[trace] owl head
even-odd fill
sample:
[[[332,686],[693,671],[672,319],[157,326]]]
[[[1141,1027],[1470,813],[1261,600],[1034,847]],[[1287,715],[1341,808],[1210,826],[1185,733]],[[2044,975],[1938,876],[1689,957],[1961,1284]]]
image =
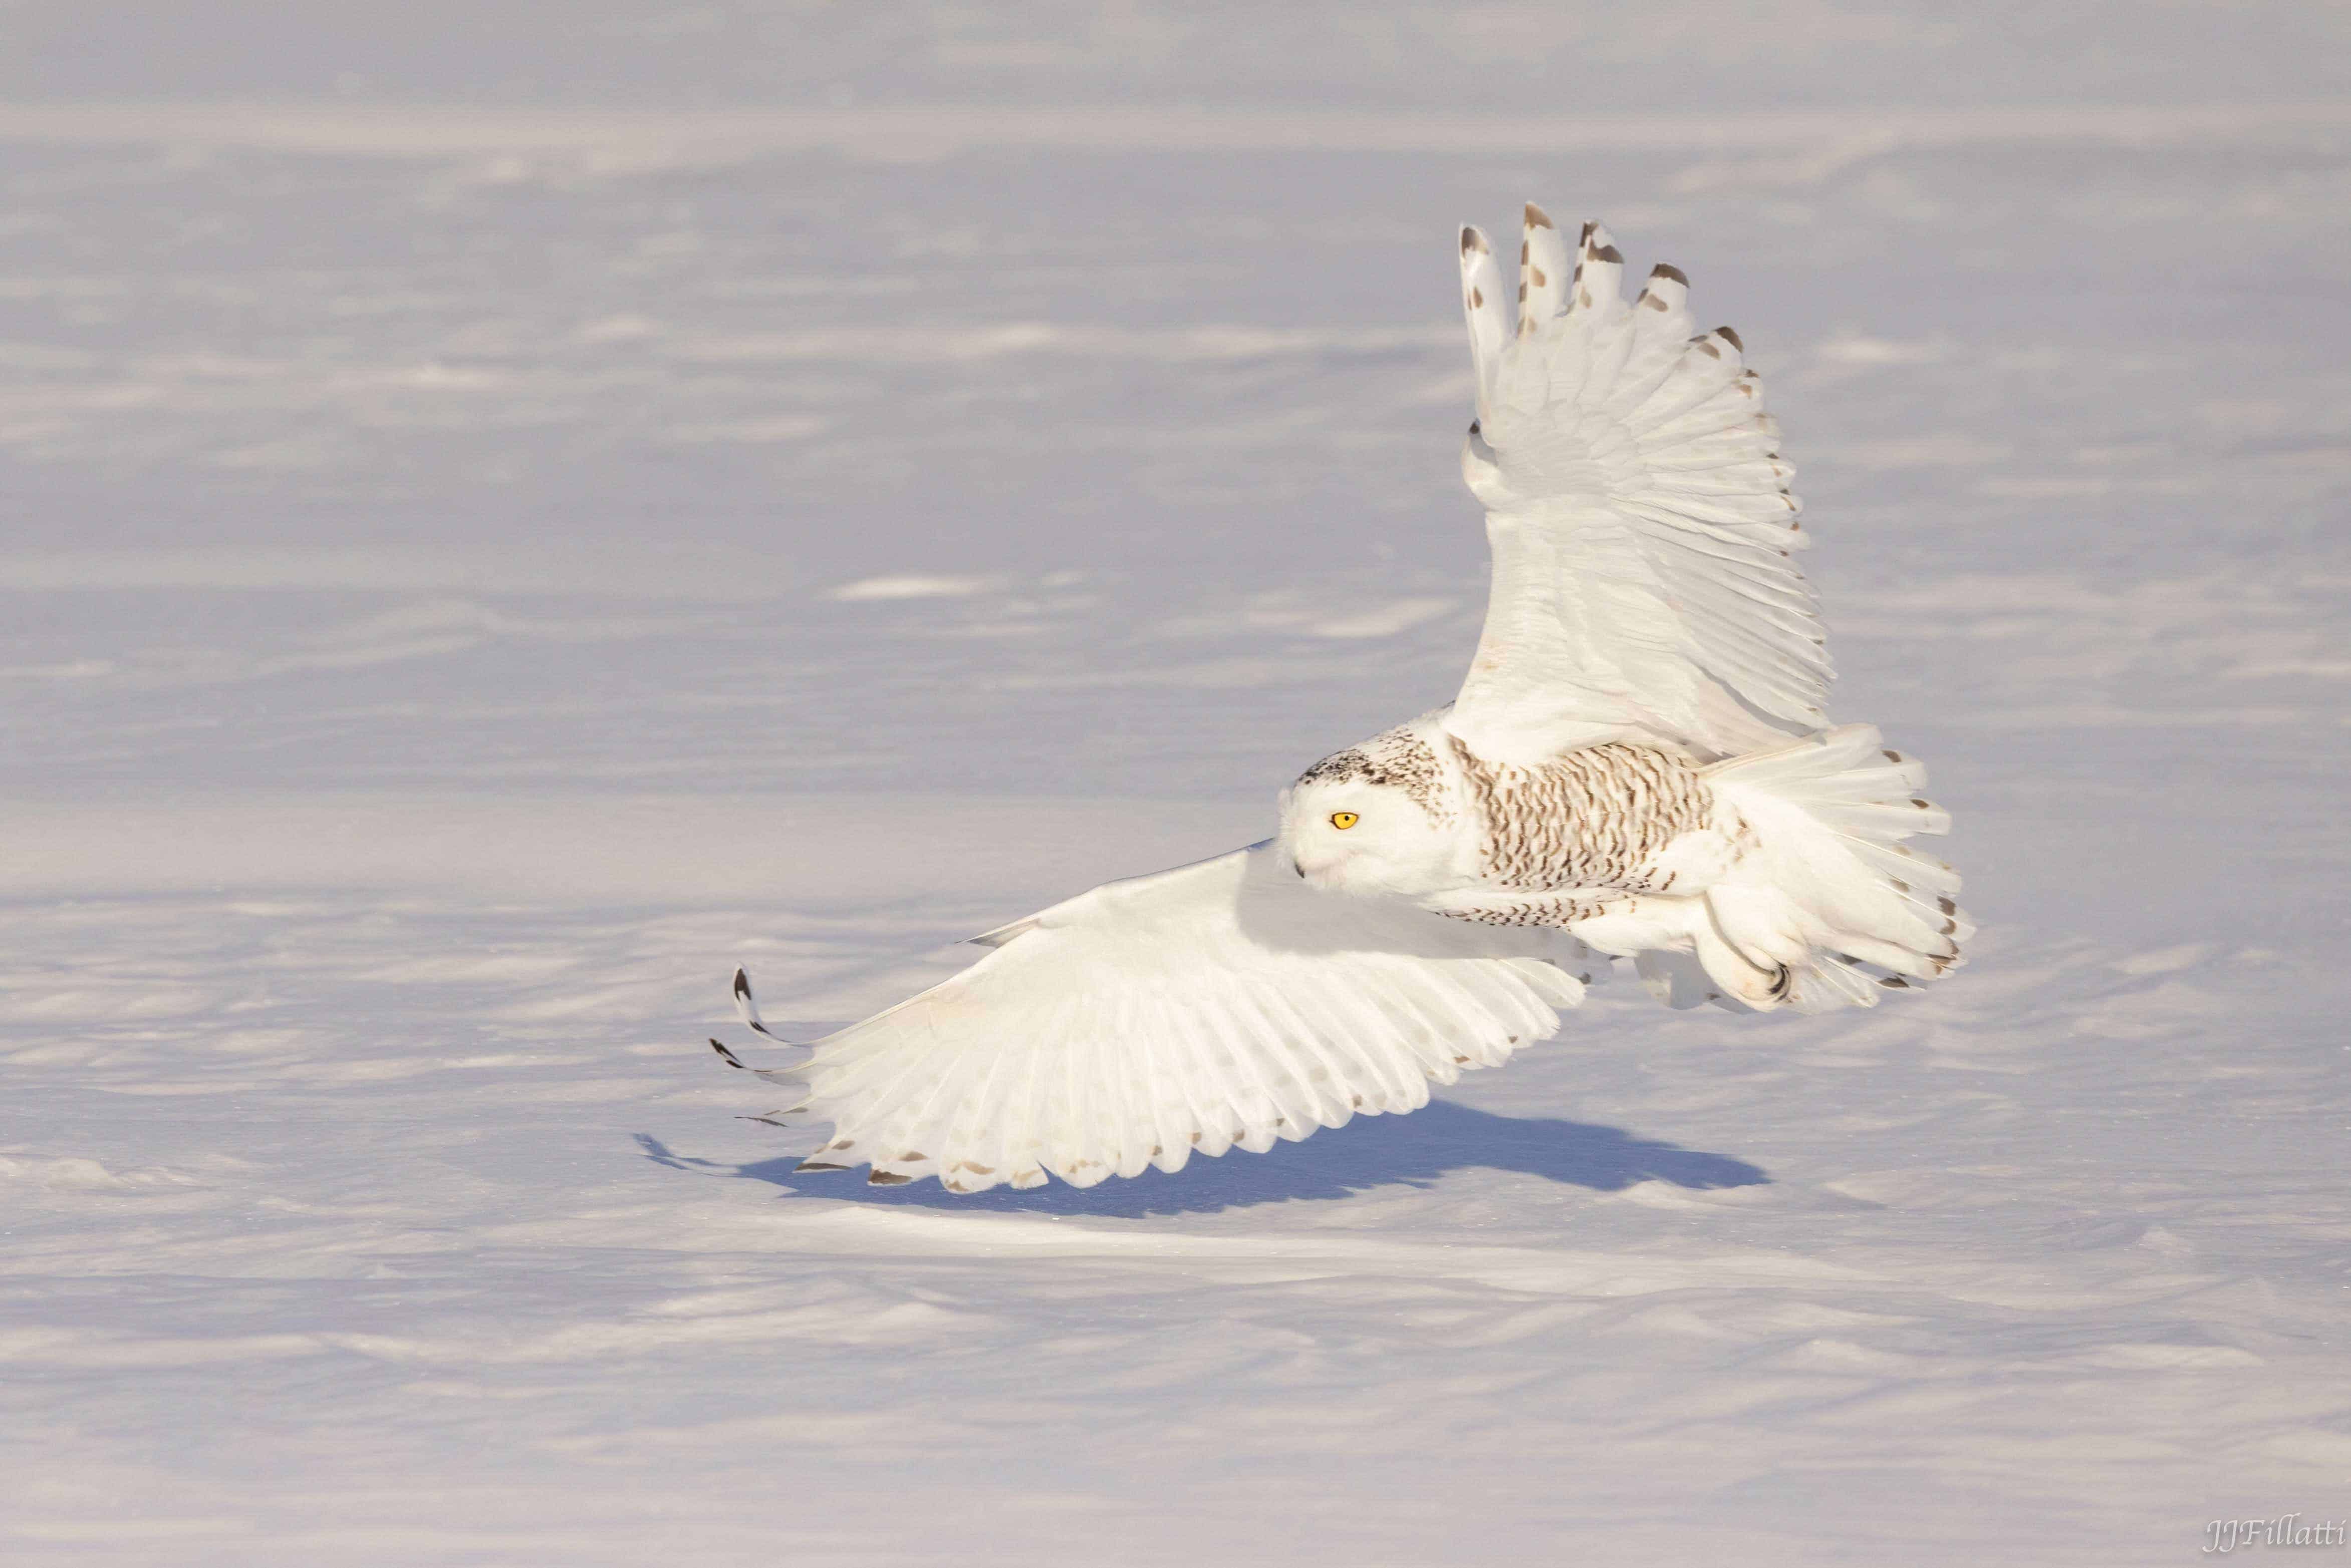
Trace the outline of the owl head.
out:
[[[1335,754],[1305,771],[1282,795],[1280,845],[1301,878],[1322,889],[1354,894],[1416,896],[1447,886],[1459,840],[1450,805],[1451,778],[1416,737],[1407,737],[1410,746],[1383,745],[1393,737],[1387,736]]]

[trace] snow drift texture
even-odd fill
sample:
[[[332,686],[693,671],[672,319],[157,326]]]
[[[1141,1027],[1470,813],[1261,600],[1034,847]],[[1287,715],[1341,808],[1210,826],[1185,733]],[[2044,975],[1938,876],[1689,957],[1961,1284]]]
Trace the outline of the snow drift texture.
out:
[[[2328,6],[1380,8],[1059,7],[1018,25],[900,7],[457,6],[12,6],[0,16],[0,1170],[8,1555],[34,1563],[1448,1563],[1502,1559],[1951,1563],[2187,1561],[2210,1518],[2340,1511],[2351,1444],[2345,1312],[2346,497],[2351,490],[2351,133],[2342,13]],[[1455,225],[1509,222],[1527,195],[1611,220],[1635,268],[1672,261],[1767,374],[1804,487],[1844,716],[1930,759],[1982,926],[1968,971],[1907,1006],[1811,1019],[1667,1013],[1620,978],[1546,1043],[1417,1112],[1098,1189],[953,1195],[785,1174],[820,1138],[735,1119],[768,1107],[705,1049],[745,962],[779,1028],[834,1026],[948,971],[935,946],[1083,888],[1262,837],[1277,785],[1330,749],[1450,692],[1475,636],[1486,551],[1455,457],[1472,400],[1455,297]]]

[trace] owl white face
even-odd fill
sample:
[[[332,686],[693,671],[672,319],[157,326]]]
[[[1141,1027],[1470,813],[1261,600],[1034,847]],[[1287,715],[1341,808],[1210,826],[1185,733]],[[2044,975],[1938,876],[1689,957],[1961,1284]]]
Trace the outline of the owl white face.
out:
[[[1356,776],[1318,779],[1310,774],[1283,793],[1280,845],[1301,877],[1319,889],[1353,894],[1416,896],[1445,887],[1454,853],[1453,835],[1437,825],[1427,810],[1405,789]]]

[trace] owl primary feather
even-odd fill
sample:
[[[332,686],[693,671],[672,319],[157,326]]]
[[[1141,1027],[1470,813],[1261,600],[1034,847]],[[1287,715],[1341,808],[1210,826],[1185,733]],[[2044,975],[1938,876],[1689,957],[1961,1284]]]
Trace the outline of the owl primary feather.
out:
[[[1950,971],[1969,934],[1952,870],[1906,841],[1949,831],[1949,817],[1923,797],[1925,769],[1864,725],[1829,725],[1824,636],[1793,554],[1807,543],[1774,423],[1736,332],[1696,329],[1682,272],[1661,264],[1627,302],[1620,252],[1596,224],[1571,247],[1541,208],[1527,206],[1515,298],[1484,235],[1464,228],[1459,253],[1477,404],[1461,452],[1465,479],[1485,508],[1493,566],[1489,612],[1457,699],[1314,764],[1281,793],[1276,837],[1198,864],[1107,884],[974,939],[992,950],[951,980],[810,1045],[804,1061],[760,1075],[806,1089],[792,1108],[831,1122],[832,1134],[801,1170],[868,1168],[876,1185],[935,1176],[955,1192],[1178,1170],[1194,1155],[1262,1150],[1362,1114],[1409,1113],[1440,1084],[1554,1033],[1607,957],[1628,958],[1661,1001],[1743,1012],[1865,1006]],[[744,1021],[766,1033],[740,970],[734,991]]]

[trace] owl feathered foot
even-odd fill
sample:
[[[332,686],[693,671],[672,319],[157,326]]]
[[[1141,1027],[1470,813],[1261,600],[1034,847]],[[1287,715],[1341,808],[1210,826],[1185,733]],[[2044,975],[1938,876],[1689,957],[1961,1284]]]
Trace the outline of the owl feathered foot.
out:
[[[1949,831],[1949,814],[1916,792],[1925,788],[1925,768],[1917,760],[1883,748],[1875,727],[1853,724],[1711,766],[1705,773],[1756,834],[1755,847],[1704,894],[1707,918],[1694,928],[1696,956],[1710,977],[1751,1007],[1790,1004],[1803,1011],[1876,1003],[1879,993],[1936,979],[1961,962],[1960,946],[1974,930],[1955,902],[1960,878],[1950,867],[1909,847],[1905,839]]]

